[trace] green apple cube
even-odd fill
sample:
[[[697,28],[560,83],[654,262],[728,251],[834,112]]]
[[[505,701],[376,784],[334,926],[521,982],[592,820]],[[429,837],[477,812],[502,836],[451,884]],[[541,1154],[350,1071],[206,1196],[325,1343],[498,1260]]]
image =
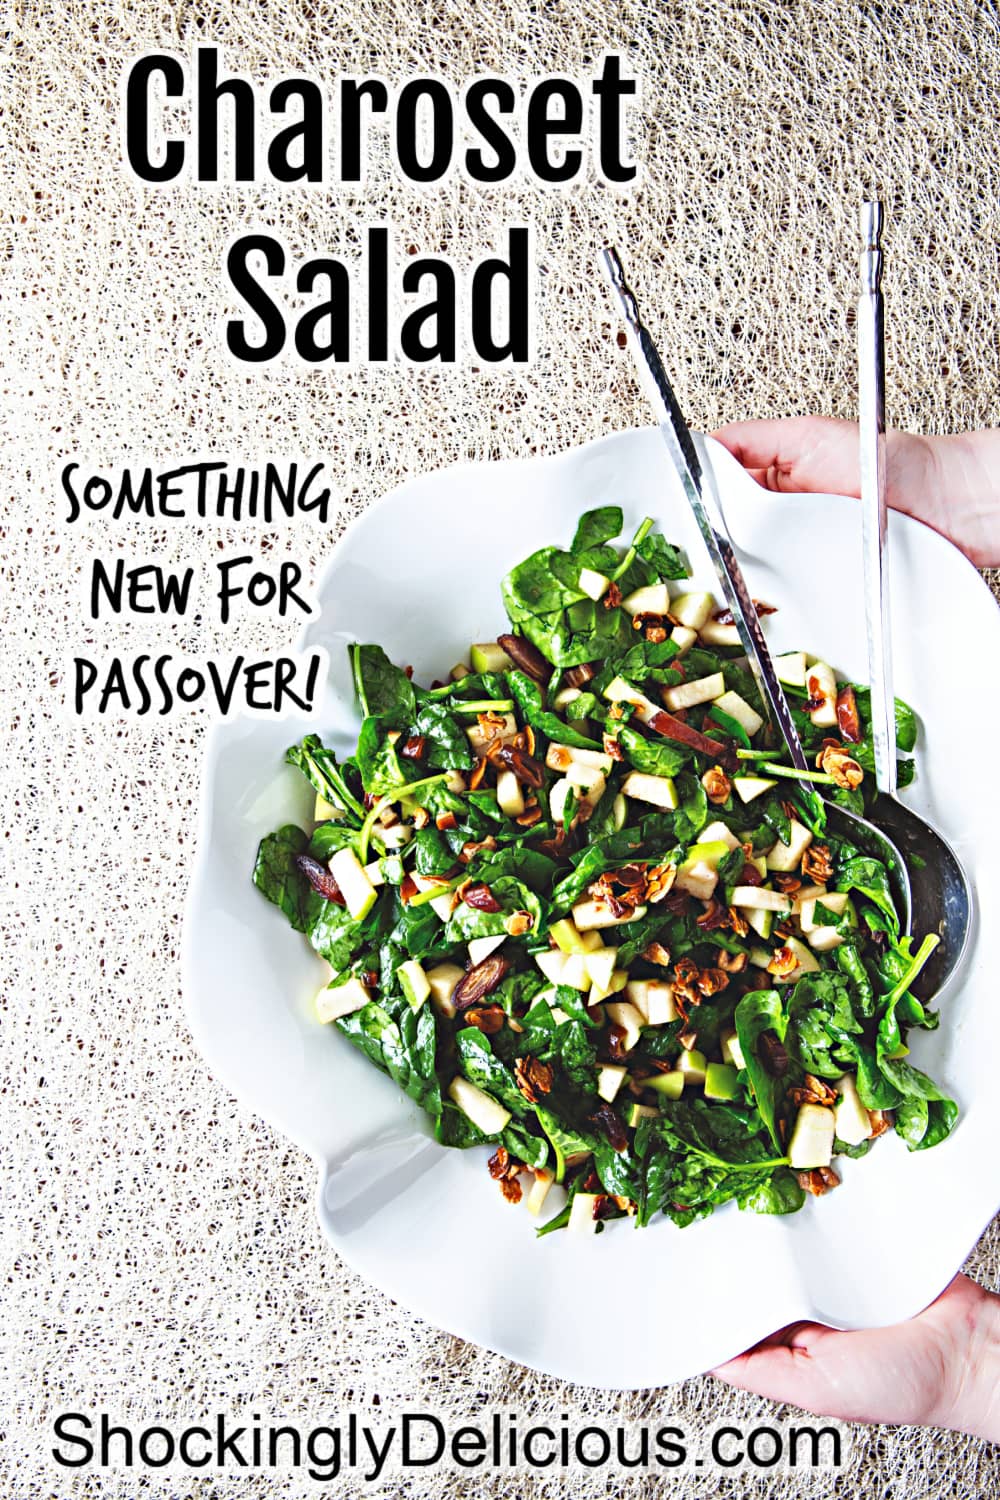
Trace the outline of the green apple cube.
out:
[[[687,1077],[686,1073],[678,1069],[669,1072],[656,1074],[644,1081],[644,1086],[669,1099],[680,1099]]]
[[[351,917],[355,920],[360,920],[370,912],[377,898],[377,891],[370,881],[353,850],[346,846],[331,857],[328,868],[336,881]]]
[[[431,987],[427,974],[419,960],[407,960],[395,970],[404,995],[413,1010],[418,1011],[431,994]]]
[[[470,662],[474,673],[503,672],[512,669],[514,664],[509,656],[496,641],[473,644],[470,649]]]
[[[726,1101],[734,1099],[738,1093],[738,1069],[732,1065],[720,1062],[709,1062],[706,1071],[704,1087],[705,1098]]]

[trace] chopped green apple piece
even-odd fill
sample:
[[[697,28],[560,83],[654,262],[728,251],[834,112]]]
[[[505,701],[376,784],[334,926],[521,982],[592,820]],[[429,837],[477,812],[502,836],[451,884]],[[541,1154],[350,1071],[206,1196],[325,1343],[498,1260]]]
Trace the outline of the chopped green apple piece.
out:
[[[779,681],[786,685],[804,688],[806,684],[806,656],[805,652],[798,651],[775,657],[775,667]]]
[[[313,821],[319,823],[339,818],[341,813],[340,809],[325,798],[322,794],[317,792],[315,797],[313,815]]]
[[[582,690],[575,687],[566,687],[557,692],[553,701],[553,706],[558,710],[563,711],[572,703],[582,696]]]
[[[370,990],[355,977],[351,977],[344,982],[326,986],[317,993],[315,1004],[317,1018],[324,1023],[328,1023],[359,1010],[371,999]]]
[[[751,928],[765,941],[770,939],[774,920],[774,912],[770,910],[751,909],[746,912],[746,918]]]
[[[612,807],[612,819],[614,831],[619,831],[625,826],[627,818],[627,805],[625,797],[619,792],[615,797]]]
[[[787,845],[779,839],[768,853],[766,859],[768,870],[787,873],[796,869],[800,863],[803,854],[813,841],[813,833],[796,819],[792,818],[790,822],[790,839]]]
[[[472,675],[470,666],[464,662],[460,662],[453,666],[449,675],[452,681],[458,682],[467,676]]]
[[[810,948],[815,952],[828,952],[841,945],[846,940],[835,926],[818,926],[808,933],[807,940]]]
[[[804,933],[809,934],[818,926],[831,926],[830,922],[817,924],[816,913],[818,907],[822,907],[834,917],[842,917],[846,909],[849,893],[823,891],[822,894],[812,894],[803,901],[801,892],[798,893],[796,903],[798,907],[801,927]]]
[[[610,1001],[605,1006],[605,1012],[610,1021],[624,1030],[625,1035],[621,1043],[623,1051],[629,1051],[638,1042],[644,1021],[642,1014],[634,1005],[627,1001]]]
[[[470,661],[474,673],[500,673],[512,669],[514,664],[505,650],[495,641],[472,644],[470,651]]]
[[[687,1082],[704,1083],[708,1065],[705,1054],[696,1048],[689,1051],[682,1050],[677,1060],[677,1067]]]
[[[429,987],[431,1001],[434,1006],[444,1017],[451,1018],[456,1014],[452,999],[455,990],[466,973],[461,967],[453,963],[443,963],[425,971]]]
[[[682,683],[666,689],[664,695],[664,700],[668,709],[672,712],[691,708],[700,704],[713,701],[725,692],[725,680],[721,671],[705,677]]]
[[[377,898],[377,893],[352,848],[346,847],[339,850],[331,857],[328,867],[338,885],[350,916],[355,920],[360,920],[370,912]]]
[[[511,1120],[511,1113],[489,1094],[461,1076],[456,1076],[449,1085],[448,1093],[455,1105],[487,1136],[498,1136]]]
[[[632,771],[626,776],[621,789],[624,796],[643,801],[667,810],[675,810],[679,805],[679,798],[673,778]]]
[[[836,710],[837,688],[835,676],[831,667],[826,662],[818,661],[807,669],[805,686],[810,701],[818,701],[818,706],[810,711],[810,717],[813,724],[818,727],[835,727],[838,723]]]
[[[535,1180],[527,1195],[526,1204],[529,1212],[535,1217],[540,1213],[546,1199],[554,1183],[554,1174],[547,1168],[534,1168],[534,1175]]]
[[[669,638],[677,647],[677,660],[681,659],[690,649],[698,639],[698,631],[679,624],[673,628]]]
[[[382,859],[378,858],[363,867],[365,874],[373,886],[376,887],[383,885],[385,881],[383,870]]]
[[[613,758],[602,751],[591,750],[584,747],[572,747],[553,740],[547,748],[545,763],[548,768],[561,773],[568,773],[573,765],[588,767],[605,775],[609,774],[613,766]]]
[[[792,909],[791,898],[787,895],[762,886],[738,886],[733,889],[732,904],[743,909],[769,911],[788,915]]]
[[[606,592],[610,585],[610,578],[603,574],[588,567],[580,569],[579,582],[579,587],[588,597],[596,602],[600,600]]]
[[[745,1068],[746,1064],[736,1030],[727,1030],[721,1034],[720,1045],[723,1059],[738,1070]]]
[[[731,845],[724,839],[715,839],[708,841],[700,842],[690,847],[679,869],[681,871],[700,864],[706,864],[714,870],[718,864],[730,851]]]
[[[575,953],[568,955],[564,955],[564,963],[560,983],[571,988],[578,989],[581,993],[590,990],[591,984],[586,967],[586,953]]]
[[[506,934],[499,934],[480,937],[469,940],[467,947],[471,966],[475,966],[482,962],[494,952],[506,940]]]
[[[707,825],[699,835],[699,843],[697,847],[718,842],[724,843],[729,851],[738,847],[740,841],[733,833],[726,824],[721,821],[716,821]],[[707,857],[703,855],[698,857]]]
[[[835,1130],[835,1118],[834,1111],[823,1106],[807,1103],[800,1107],[788,1146],[788,1158],[790,1166],[796,1170],[809,1170],[829,1166],[832,1159]]]
[[[573,921],[579,931],[596,930],[619,925],[639,919],[646,914],[646,906],[637,906],[633,912],[621,917],[615,917],[607,906],[594,900],[585,900],[577,903],[573,908]]]
[[[563,826],[571,792],[576,796],[576,791],[568,777],[562,777],[554,782],[549,790],[548,796],[549,804],[549,815],[554,825],[558,828]],[[577,795],[577,801],[581,800]]]
[[[603,995],[595,997],[599,999],[611,992],[611,984],[618,952],[617,948],[603,946],[592,951],[585,956],[585,966],[592,985],[603,991]]]
[[[418,1011],[431,994],[430,982],[422,965],[416,960],[407,960],[397,968],[396,973],[405,997],[413,1010]]]
[[[847,1073],[833,1085],[840,1096],[834,1110],[836,1137],[851,1146],[857,1146],[872,1136],[872,1125],[868,1111],[861,1102],[853,1075]]]
[[[535,955],[536,964],[546,978],[554,985],[562,984],[562,975],[564,971],[568,955],[558,948],[550,948]]]
[[[675,1020],[678,1014],[674,997],[674,986],[668,982],[656,980],[632,980],[624,987],[627,998],[643,1015],[645,1024],[650,1026],[667,1024]]]
[[[667,584],[658,583],[638,588],[622,600],[622,608],[631,616],[642,614],[654,614],[662,617],[672,611]]]
[[[566,779],[576,790],[579,798],[581,792],[586,794],[587,801],[596,803],[603,794],[607,782],[604,773],[598,768],[573,759],[565,772]]]
[[[604,690],[603,696],[610,702],[623,702],[634,707],[640,720],[646,723],[662,710],[634,686],[621,677],[615,677]]]
[[[741,646],[741,639],[738,628],[734,623],[726,623],[710,618],[700,629],[698,633],[700,642],[706,646]]]
[[[712,1061],[707,1064],[704,1088],[705,1098],[723,1101],[733,1100],[739,1092],[737,1068],[730,1064]]]
[[[567,1227],[568,1231],[576,1233],[595,1233],[600,1222],[595,1216],[602,1195],[578,1192],[572,1197]]]
[[[703,627],[714,611],[715,601],[711,593],[690,592],[678,596],[670,602],[669,614],[682,625],[697,631]]]
[[[776,780],[755,776],[734,776],[732,780],[732,786],[743,803],[748,803],[774,788],[777,784]]]
[[[798,939],[794,937],[789,937],[784,940],[784,945],[796,958],[798,967],[790,975],[776,977],[776,983],[794,982],[805,973],[818,971],[821,967],[810,949]]]
[[[686,891],[697,899],[710,900],[718,882],[716,867],[704,860],[699,860],[689,864],[687,860],[679,869],[675,883],[676,888]]]
[[[551,924],[548,930],[550,938],[555,941],[560,950],[565,954],[584,952],[585,947],[580,934],[572,921],[567,918],[562,918]]]
[[[661,1113],[655,1107],[634,1102],[627,1109],[626,1123],[632,1128],[637,1128],[643,1119],[657,1119]]]
[[[597,1074],[597,1092],[599,1097],[607,1102],[613,1102],[626,1078],[628,1072],[624,1066],[615,1064],[607,1064],[599,1067]]]
[[[504,769],[499,772],[497,779],[497,801],[500,809],[507,817],[517,817],[524,813],[525,807],[524,796],[517,778],[512,770]]]
[[[764,720],[749,703],[734,691],[726,691],[715,701],[715,705],[741,725],[749,737],[753,738],[763,726]]]
[[[691,1081],[686,1073],[679,1068],[668,1072],[655,1074],[643,1081],[644,1086],[669,1099],[675,1100],[681,1097],[686,1082]]]
[[[749,956],[749,963],[754,966],[763,969],[767,969],[771,959],[771,952],[767,949],[761,946],[755,946],[750,949]]]

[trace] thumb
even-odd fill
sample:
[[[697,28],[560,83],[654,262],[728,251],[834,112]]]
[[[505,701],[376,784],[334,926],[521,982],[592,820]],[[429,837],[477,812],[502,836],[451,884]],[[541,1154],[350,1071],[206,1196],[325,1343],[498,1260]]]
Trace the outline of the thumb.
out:
[[[821,492],[857,495],[860,489],[858,431],[855,424],[834,419],[808,416],[776,420],[753,421],[730,424],[712,434],[765,489],[782,492]]]

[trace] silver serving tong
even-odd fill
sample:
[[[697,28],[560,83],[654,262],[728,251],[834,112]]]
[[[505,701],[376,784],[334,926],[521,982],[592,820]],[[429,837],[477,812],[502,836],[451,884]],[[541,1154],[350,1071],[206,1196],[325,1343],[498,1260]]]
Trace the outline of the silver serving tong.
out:
[[[652,338],[641,319],[635,296],[627,284],[619,254],[610,246],[602,251],[603,266],[620,303],[637,373],[653,407],[661,433],[708,550],[773,725],[784,743],[793,767],[806,772],[808,764],[725,521],[710,460],[702,442],[690,433]],[[944,839],[893,798],[894,816],[888,831],[832,802],[824,807],[829,829],[881,859],[887,867],[903,931],[909,933],[914,908],[910,871],[902,849],[932,861],[920,874],[920,930],[938,932],[942,942],[922,974],[919,989],[926,996],[938,990],[961,959],[968,932],[968,911],[962,928],[959,894],[969,888],[959,865]],[[886,759],[886,714],[880,710],[879,725]],[[949,860],[947,880],[934,873]],[[872,676],[873,712],[879,686]],[[916,824],[923,832],[916,844],[911,839]],[[895,772],[895,733],[890,744]],[[885,675],[879,679],[884,692]]]

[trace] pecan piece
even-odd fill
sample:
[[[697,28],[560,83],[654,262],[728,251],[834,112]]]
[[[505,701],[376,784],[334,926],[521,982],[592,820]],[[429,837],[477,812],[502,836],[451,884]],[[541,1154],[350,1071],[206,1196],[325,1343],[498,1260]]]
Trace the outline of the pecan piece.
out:
[[[485,1035],[494,1035],[502,1029],[506,1018],[503,1008],[499,1005],[490,1005],[483,1007],[472,1007],[465,1013],[464,1020],[465,1025],[477,1028]]]
[[[442,831],[452,830],[457,827],[457,819],[454,811],[446,811],[437,815],[435,820],[437,828]]]
[[[852,743],[859,743],[862,738],[859,714],[854,688],[848,684],[839,689],[836,701],[836,710],[838,725],[840,732],[845,740]]]
[[[799,1184],[805,1191],[815,1196],[821,1196],[839,1185],[840,1179],[834,1170],[828,1167],[823,1167],[805,1171],[796,1172],[796,1177]]]
[[[456,987],[452,997],[452,1003],[456,1010],[463,1010],[480,1000],[498,986],[505,976],[510,966],[507,958],[499,954],[493,954],[467,971]]]
[[[494,896],[488,885],[482,882],[473,882],[462,887],[460,893],[461,900],[467,905],[474,909],[487,913],[495,913],[501,911],[501,906]]]
[[[729,921],[728,909],[713,897],[705,903],[703,913],[696,918],[696,924],[702,931],[709,931],[723,929],[728,925]]]
[[[519,937],[530,931],[534,923],[534,919],[530,911],[518,910],[508,916],[504,921],[504,928],[511,937]]]
[[[643,950],[641,957],[649,963],[665,967],[670,964],[670,954],[668,949],[658,941],[653,941]]]
[[[602,741],[604,753],[616,762],[622,762],[624,757],[619,741],[617,736],[605,732],[602,737]]]
[[[767,966],[767,971],[776,977],[786,977],[793,973],[798,967],[798,960],[794,952],[784,945],[773,954]]]
[[[674,885],[677,873],[677,868],[671,864],[655,866],[648,871],[645,888],[644,899],[651,903],[658,903],[666,901]]]
[[[529,1103],[539,1103],[542,1096],[551,1092],[554,1079],[552,1066],[528,1055],[517,1059],[514,1066],[515,1080],[519,1090]]]
[[[488,1168],[490,1176],[496,1180],[503,1178],[509,1169],[510,1161],[509,1153],[506,1147],[500,1146],[494,1154],[488,1159]]]
[[[459,857],[462,863],[468,864],[476,854],[485,851],[491,852],[496,850],[498,846],[495,838],[491,834],[483,840],[466,842],[463,846]]]
[[[534,644],[519,636],[512,634],[503,634],[497,637],[497,643],[507,654],[518,668],[540,684],[548,683],[553,668]]]
[[[541,788],[544,781],[544,768],[540,762],[526,752],[511,745],[502,745],[499,750],[499,758],[514,774],[518,781],[535,789]]]
[[[588,1118],[607,1138],[613,1150],[621,1153],[627,1149],[628,1140],[625,1128],[614,1110],[608,1102],[602,1102],[598,1107]]]
[[[618,607],[622,601],[622,596],[620,588],[616,582],[612,582],[609,586],[602,598],[602,604],[605,610],[609,610]]]
[[[294,863],[313,889],[321,896],[340,905],[346,904],[338,883],[325,865],[306,854],[300,854],[295,857]]]
[[[401,756],[411,759],[422,759],[426,751],[426,737],[421,734],[409,736],[398,752]]]
[[[718,960],[719,968],[730,974],[741,973],[747,967],[749,959],[747,952],[729,952],[721,949]]]
[[[701,970],[697,982],[699,990],[703,996],[710,997],[726,989],[729,983],[729,975],[720,967],[710,967]]]
[[[728,909],[729,926],[736,937],[745,938],[749,932],[749,923],[740,910],[734,906]],[[739,972],[746,965],[742,965],[737,969],[733,969],[732,972]],[[740,955],[730,954],[729,957],[733,958],[747,955]],[[729,965],[724,964],[721,966],[729,968]]]
[[[729,778],[720,765],[714,765],[702,775],[701,782],[709,802],[718,805],[724,804],[730,797],[732,790],[732,784]]]
[[[526,827],[530,827],[541,820],[542,814],[540,806],[536,803],[515,819],[515,821],[519,826]]]
[[[474,790],[478,789],[482,783],[484,778],[488,762],[486,757],[482,756],[477,759],[476,765],[469,777],[469,789]]]
[[[829,750],[823,753],[822,762],[824,771],[831,775],[836,786],[849,790],[857,788],[863,782],[864,772],[859,763],[843,751]]]
[[[824,884],[832,878],[833,872],[832,854],[828,845],[814,842],[805,851],[802,857],[801,868],[804,877],[819,884]]]

